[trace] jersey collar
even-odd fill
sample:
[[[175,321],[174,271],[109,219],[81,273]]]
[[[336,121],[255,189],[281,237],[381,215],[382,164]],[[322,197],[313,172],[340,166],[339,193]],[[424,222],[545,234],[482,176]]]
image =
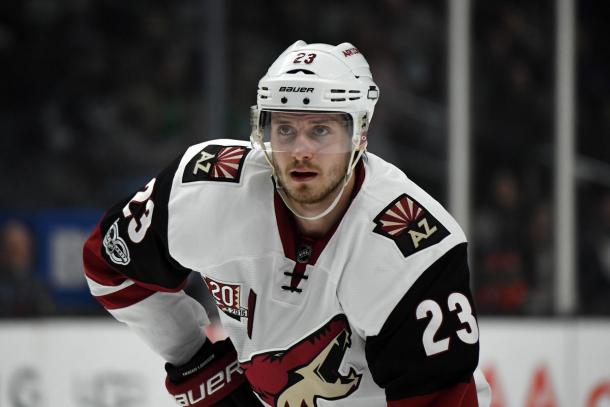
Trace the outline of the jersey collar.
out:
[[[294,217],[274,188],[274,206],[277,225],[285,256],[293,261],[297,262],[297,246],[304,243],[311,245],[311,253],[308,264],[314,265],[321,253],[333,235],[341,221],[344,215],[333,225],[325,235],[317,239],[313,239],[306,236],[299,235]],[[358,193],[365,179],[365,168],[361,159],[356,168],[354,175],[356,179],[350,198],[350,205]]]

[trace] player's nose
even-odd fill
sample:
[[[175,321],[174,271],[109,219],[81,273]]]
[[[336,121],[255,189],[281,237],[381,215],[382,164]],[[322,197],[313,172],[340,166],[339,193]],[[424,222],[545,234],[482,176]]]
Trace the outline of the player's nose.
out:
[[[291,152],[293,157],[298,160],[306,160],[311,158],[315,152],[316,148],[315,143],[305,133],[301,131],[295,138],[292,148]]]

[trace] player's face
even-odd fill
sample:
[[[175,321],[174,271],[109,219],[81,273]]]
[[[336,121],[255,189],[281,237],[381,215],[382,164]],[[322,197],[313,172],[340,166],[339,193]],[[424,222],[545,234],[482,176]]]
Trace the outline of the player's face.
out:
[[[320,203],[334,199],[334,191],[340,188],[347,170],[350,154],[350,139],[345,118],[340,114],[318,113],[295,113],[273,112],[271,120],[270,139],[273,152],[273,159],[277,174],[288,197],[298,204],[307,205]]]

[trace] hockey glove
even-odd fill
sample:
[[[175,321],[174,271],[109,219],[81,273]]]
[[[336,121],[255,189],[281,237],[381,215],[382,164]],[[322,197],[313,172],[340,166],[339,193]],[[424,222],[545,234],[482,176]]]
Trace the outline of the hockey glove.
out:
[[[236,352],[230,340],[226,339],[212,344],[207,340],[194,356],[186,363],[180,366],[175,366],[169,363],[164,364],[167,375],[165,384],[168,391],[173,397],[179,406],[185,406],[206,407],[210,406],[221,407],[262,406],[253,393],[239,366]]]

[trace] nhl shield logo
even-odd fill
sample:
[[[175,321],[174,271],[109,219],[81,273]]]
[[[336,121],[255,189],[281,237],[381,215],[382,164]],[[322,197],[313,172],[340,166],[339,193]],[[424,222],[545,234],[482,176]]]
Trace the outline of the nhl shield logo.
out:
[[[445,227],[416,201],[406,194],[402,194],[383,210],[374,220],[376,226],[374,232],[393,240],[404,256],[407,257],[421,250],[438,243],[450,234]]]

